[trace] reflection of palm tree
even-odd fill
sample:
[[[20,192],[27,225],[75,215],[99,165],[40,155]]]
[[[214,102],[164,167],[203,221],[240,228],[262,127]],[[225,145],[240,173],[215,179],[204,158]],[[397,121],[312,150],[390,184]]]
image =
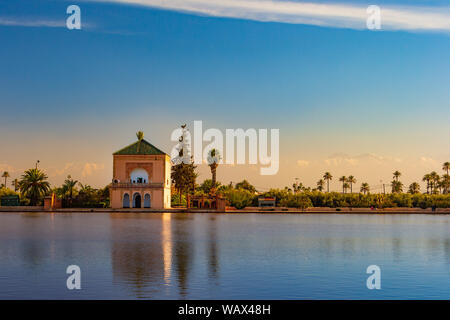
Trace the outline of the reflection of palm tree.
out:
[[[370,191],[370,189],[369,184],[364,182],[364,183],[361,184],[360,192],[364,193],[364,195]]]
[[[352,190],[352,184],[357,182],[356,181],[356,180],[354,176],[350,175],[347,180],[347,181],[350,185],[350,189],[351,193],[353,193]]]
[[[47,179],[47,175],[42,171],[38,169],[28,169],[22,176],[19,185],[20,190],[22,194],[26,197],[30,199],[30,205],[34,206],[43,195],[50,190],[50,185]]]
[[[7,185],[7,178],[11,177],[10,176],[9,172],[8,171],[4,171],[2,175],[3,178],[5,178],[5,183],[4,185],[6,189],[8,187],[6,187]]]
[[[332,175],[328,172],[326,172],[323,176],[323,178],[326,182],[327,180],[327,192],[329,192],[329,183],[332,179]]]
[[[345,193],[345,185],[347,181],[347,180],[346,176],[343,176],[339,178],[339,181],[342,182],[343,185],[342,186],[343,193]]]
[[[208,154],[207,162],[210,167],[212,175],[212,193],[216,192],[215,191],[216,185],[216,171],[221,158],[219,151],[216,149],[211,149]]]
[[[211,216],[208,220],[209,221],[208,226],[208,242],[209,246],[208,251],[209,251],[208,258],[208,262],[209,272],[212,278],[217,280],[219,271],[219,257],[217,245],[217,225],[215,216]]]

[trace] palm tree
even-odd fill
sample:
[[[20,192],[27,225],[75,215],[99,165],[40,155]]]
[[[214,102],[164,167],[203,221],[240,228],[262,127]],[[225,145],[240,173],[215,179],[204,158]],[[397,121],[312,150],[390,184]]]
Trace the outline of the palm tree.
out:
[[[11,177],[10,176],[9,172],[8,171],[4,171],[2,175],[3,178],[5,178],[5,189],[7,185],[7,178]]]
[[[399,171],[395,171],[393,174],[393,178],[397,181],[398,181],[400,176],[401,176],[401,173]]]
[[[443,165],[442,170],[446,171],[447,175],[449,175],[450,167],[450,162],[445,162]]]
[[[300,182],[294,182],[292,186],[294,194],[295,193],[297,193],[305,190],[305,186]]]
[[[91,186],[86,184],[84,185],[80,182],[79,181],[80,191],[78,192],[88,193],[94,191],[94,190]]]
[[[444,162],[442,169],[445,171],[446,171],[446,175],[445,175],[442,177],[443,181],[444,193],[447,194],[449,190],[449,176],[450,166],[450,162]]]
[[[328,172],[326,172],[323,176],[323,178],[326,182],[327,180],[327,192],[329,192],[329,183],[332,179],[332,175]]]
[[[323,179],[319,179],[321,180],[317,181],[317,189],[322,192],[324,187],[324,185],[325,183]]]
[[[63,186],[63,189],[68,193],[69,197],[69,203],[71,206],[73,197],[73,192],[78,182],[77,180],[73,180],[71,176],[72,175],[68,175]]]
[[[367,192],[368,193],[370,190],[369,184],[364,182],[364,183],[361,184],[360,192],[364,193],[365,196]]]
[[[19,182],[17,178],[13,180],[11,184],[14,188],[14,191],[17,192],[19,188]]]
[[[22,194],[26,197],[30,199],[30,205],[35,206],[39,200],[43,195],[50,190],[50,185],[48,181],[47,182],[48,177],[44,172],[39,169],[27,169],[21,177],[19,184],[19,188]]]
[[[339,178],[339,181],[342,182],[343,186],[343,193],[345,193],[345,184],[347,181],[347,180],[346,176],[343,176]]]
[[[433,170],[430,174],[431,194],[432,193],[437,193],[437,190],[440,178],[438,174],[434,171]]]
[[[391,183],[392,189],[392,193],[402,193],[403,189],[403,183],[397,180],[393,180]]]
[[[419,183],[415,182],[414,182],[412,183],[411,183],[409,187],[409,191],[407,191],[411,194],[416,194],[420,193],[420,187]]]
[[[448,194],[449,189],[450,185],[450,176],[448,174],[444,174],[442,177],[442,185],[444,189],[444,193],[447,194]]]
[[[356,181],[356,180],[354,176],[350,175],[347,180],[347,181],[350,185],[351,194],[352,192],[353,194],[352,189],[352,184],[357,182]]]
[[[429,194],[429,193],[431,178],[430,174],[425,174],[422,179],[422,181],[426,182],[427,184],[427,194]]]
[[[212,177],[212,193],[216,192],[215,191],[216,183],[216,172],[218,165],[219,161],[220,163],[221,157],[219,151],[216,149],[211,149],[208,154],[207,161],[209,166],[210,166]]]
[[[343,186],[344,193],[346,193],[349,187],[350,187],[349,183],[345,182],[343,185]]]

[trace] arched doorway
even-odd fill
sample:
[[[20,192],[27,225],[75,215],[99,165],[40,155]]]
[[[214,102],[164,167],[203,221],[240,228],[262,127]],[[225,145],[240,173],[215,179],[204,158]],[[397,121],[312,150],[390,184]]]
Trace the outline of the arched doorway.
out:
[[[144,208],[150,208],[151,206],[151,199],[150,194],[146,193],[148,194],[145,194],[144,199]]]
[[[130,206],[130,197],[128,193],[125,193],[123,196],[123,208],[129,208]]]
[[[141,195],[139,193],[135,193],[133,197],[133,207],[136,208],[141,208]]]

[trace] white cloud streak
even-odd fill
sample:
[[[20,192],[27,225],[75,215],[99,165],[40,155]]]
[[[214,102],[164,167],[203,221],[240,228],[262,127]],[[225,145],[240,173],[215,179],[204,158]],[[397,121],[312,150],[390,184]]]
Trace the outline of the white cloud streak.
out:
[[[368,16],[367,6],[352,4],[321,4],[304,2],[284,1],[276,0],[272,1],[264,0],[90,0],[94,2],[106,2],[136,5],[217,17],[225,17],[270,22],[274,22],[356,29],[365,29]],[[381,28],[385,30],[432,31],[450,31],[450,7],[389,6],[381,6]]]
[[[12,18],[0,17],[0,25],[2,26],[21,27],[48,27],[55,28],[66,27],[66,23],[65,20],[58,21],[48,20],[36,20],[32,18],[28,19],[20,18],[21,19],[16,18]]]

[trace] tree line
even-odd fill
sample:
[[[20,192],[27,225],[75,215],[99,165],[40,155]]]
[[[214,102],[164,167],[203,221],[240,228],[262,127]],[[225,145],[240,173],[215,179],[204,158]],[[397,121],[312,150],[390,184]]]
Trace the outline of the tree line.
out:
[[[42,205],[44,197],[54,193],[63,200],[64,207],[87,207],[91,208],[104,207],[109,207],[109,185],[103,188],[97,189],[73,179],[69,174],[63,184],[59,187],[55,187],[51,188],[47,175],[43,170],[36,168],[25,170],[20,179],[14,179],[11,184],[13,188],[11,189],[7,188],[7,180],[10,176],[8,172],[3,172],[2,176],[5,180],[5,183],[1,185],[0,192],[0,197],[7,195],[18,195],[20,200],[20,204],[26,206],[28,205],[33,206]]]

